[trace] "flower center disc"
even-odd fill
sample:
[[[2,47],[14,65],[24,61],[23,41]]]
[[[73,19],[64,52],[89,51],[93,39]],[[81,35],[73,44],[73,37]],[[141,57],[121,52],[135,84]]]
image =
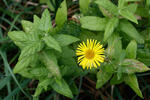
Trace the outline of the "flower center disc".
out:
[[[94,54],[93,50],[87,50],[85,54],[85,56],[87,59],[91,59],[94,58],[95,54]]]

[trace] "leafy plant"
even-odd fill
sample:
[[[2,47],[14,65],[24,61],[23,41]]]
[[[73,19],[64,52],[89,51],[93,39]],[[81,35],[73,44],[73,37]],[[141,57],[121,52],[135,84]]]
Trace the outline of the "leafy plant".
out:
[[[95,0],[90,2],[84,3],[82,3],[87,1],[85,0],[80,0],[80,9],[84,16],[83,15],[80,19],[81,24],[81,28],[88,29],[87,31],[100,31],[104,32],[104,35],[100,35],[104,38],[100,40],[104,42],[104,44],[107,44],[106,54],[107,56],[107,62],[104,63],[100,70],[97,74],[97,79],[96,88],[100,88],[109,80],[112,85],[119,84],[123,82],[124,82],[132,88],[135,93],[142,98],[143,98],[142,94],[139,88],[138,82],[135,73],[140,72],[144,72],[150,70],[145,64],[137,60],[137,56],[138,45],[140,44],[144,44],[144,38],[137,30],[131,22],[133,22],[138,25],[137,17],[136,19],[135,13],[138,6],[135,2],[130,4],[131,1],[122,0],[118,0],[118,5],[116,5],[112,2],[109,0]],[[90,5],[94,4],[93,3],[97,4],[103,16],[94,16],[88,15],[88,10],[90,10]],[[128,42],[129,43],[126,47],[122,41],[124,42]]]
[[[142,31],[138,29],[138,25],[142,23],[137,19],[138,15],[149,19],[149,14],[147,9],[149,8],[149,2],[148,0],[145,2],[137,0],[118,0],[118,3],[114,2],[110,0],[79,0],[80,12],[79,14],[75,15],[77,22],[72,22],[67,20],[67,4],[65,0],[60,4],[56,14],[55,21],[56,27],[53,27],[50,14],[47,8],[42,14],[41,18],[35,15],[32,22],[26,20],[22,20],[21,23],[24,31],[12,31],[7,34],[13,42],[20,48],[21,52],[18,61],[13,70],[14,73],[17,73],[27,78],[38,80],[38,85],[33,96],[35,98],[39,96],[43,91],[53,90],[67,97],[71,98],[79,92],[75,83],[75,79],[80,76],[81,78],[88,73],[93,73],[97,78],[96,87],[97,89],[102,87],[109,81],[111,85],[119,84],[123,82],[132,88],[132,89],[139,97],[143,98],[142,91],[141,93],[136,75],[136,73],[141,73],[150,70],[149,65],[150,67],[150,47],[149,42],[150,36],[149,34],[150,30],[149,28]],[[106,56],[105,61],[99,68],[93,71],[82,70],[78,65],[76,61],[75,49],[76,49],[78,41],[84,41],[89,38],[91,39],[95,39],[103,43],[106,50],[105,55]],[[40,0],[41,2],[46,3],[51,11],[56,11],[52,5],[53,4],[57,5],[55,0],[45,0],[47,1]],[[140,2],[144,5],[138,5],[137,2]],[[81,27],[79,25],[78,20],[80,21]],[[7,81],[9,77],[7,78],[3,81]],[[81,87],[81,83],[80,82],[79,91]],[[145,9],[142,7],[146,5]],[[147,26],[150,24],[148,22]],[[139,46],[144,46],[143,48]]]

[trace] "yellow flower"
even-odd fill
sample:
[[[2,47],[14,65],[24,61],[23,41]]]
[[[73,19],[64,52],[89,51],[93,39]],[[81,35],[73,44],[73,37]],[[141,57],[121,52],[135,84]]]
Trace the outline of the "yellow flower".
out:
[[[79,65],[83,67],[84,70],[87,66],[87,70],[89,68],[91,69],[93,67],[98,68],[96,67],[100,66],[100,63],[104,62],[104,56],[105,58],[104,54],[104,50],[105,51],[102,45],[98,42],[96,41],[98,40],[91,40],[87,39],[87,43],[85,45],[85,42],[80,43],[78,46],[77,51],[76,49],[76,54],[78,57],[78,61]]]

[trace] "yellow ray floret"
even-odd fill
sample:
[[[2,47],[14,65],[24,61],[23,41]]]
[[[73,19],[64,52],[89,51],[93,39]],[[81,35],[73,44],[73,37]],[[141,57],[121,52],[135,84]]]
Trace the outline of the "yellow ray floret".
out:
[[[99,64],[104,62],[104,56],[105,58],[104,54],[104,50],[105,51],[102,45],[98,42],[96,41],[98,40],[91,40],[87,39],[87,43],[85,45],[85,42],[80,43],[78,46],[77,51],[76,49],[76,54],[78,57],[78,61],[79,65],[83,67],[83,69],[88,68],[86,69],[90,68],[91,69],[93,67],[97,68],[97,67],[101,65]]]

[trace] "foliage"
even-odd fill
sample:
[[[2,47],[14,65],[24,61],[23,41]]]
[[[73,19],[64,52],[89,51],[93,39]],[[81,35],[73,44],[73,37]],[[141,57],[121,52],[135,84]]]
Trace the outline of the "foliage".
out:
[[[4,63],[4,70],[7,76],[0,81],[0,89],[2,89],[6,84],[8,89],[9,95],[4,99],[8,100],[14,95],[20,90],[27,98],[31,98],[22,88],[32,80],[25,79],[20,85],[14,74],[19,74],[24,77],[29,79],[36,80],[38,83],[33,96],[34,99],[39,98],[42,93],[50,90],[52,94],[58,93],[72,99],[77,100],[81,87],[82,81],[82,77],[90,77],[90,79],[93,74],[92,80],[96,81],[96,89],[102,88],[109,82],[112,87],[118,84],[124,83],[130,87],[139,97],[144,98],[142,93],[140,89],[141,87],[138,82],[137,73],[142,73],[150,70],[149,65],[150,67],[150,27],[149,29],[150,21],[150,16],[149,12],[150,4],[149,0],[144,1],[136,0],[80,0],[74,3],[78,3],[79,5],[80,12],[76,12],[71,18],[75,18],[75,21],[70,21],[69,18],[70,16],[67,10],[71,1],[67,0],[40,0],[40,3],[46,3],[49,9],[45,9],[42,14],[40,19],[37,15],[33,15],[33,22],[26,20],[21,20],[20,22],[24,31],[22,31],[14,25],[13,27],[16,31],[9,30],[7,40],[11,39],[15,45],[19,47],[20,51],[21,51],[17,62],[14,67],[12,71],[7,60],[6,52],[2,49],[8,47],[3,45],[0,48],[0,54]],[[83,70],[77,63],[75,52],[78,43],[82,41],[86,41],[87,38],[95,39],[101,42],[104,46],[106,50],[105,55],[106,56],[105,61],[98,69],[87,70]],[[10,82],[12,76],[16,84],[17,84],[17,88],[11,93]],[[79,90],[75,80],[80,77]],[[49,11],[56,13],[53,17]],[[8,15],[13,17],[13,15],[8,13]],[[0,39],[4,36],[0,35]],[[55,21],[55,24],[52,23]]]

